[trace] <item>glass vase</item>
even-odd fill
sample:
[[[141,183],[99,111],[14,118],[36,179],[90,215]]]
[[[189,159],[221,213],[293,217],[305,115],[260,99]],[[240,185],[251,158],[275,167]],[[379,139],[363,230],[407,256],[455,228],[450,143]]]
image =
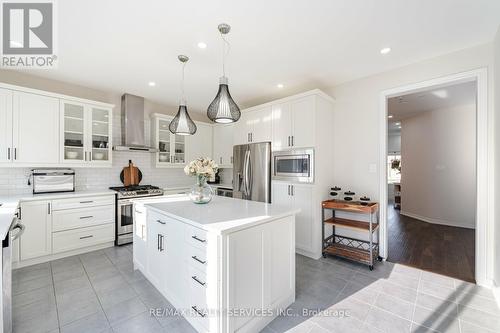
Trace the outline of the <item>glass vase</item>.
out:
[[[213,190],[210,185],[207,184],[207,178],[203,176],[197,176],[197,181],[195,185],[191,189],[189,196],[192,202],[199,204],[205,204],[211,201],[214,194]]]

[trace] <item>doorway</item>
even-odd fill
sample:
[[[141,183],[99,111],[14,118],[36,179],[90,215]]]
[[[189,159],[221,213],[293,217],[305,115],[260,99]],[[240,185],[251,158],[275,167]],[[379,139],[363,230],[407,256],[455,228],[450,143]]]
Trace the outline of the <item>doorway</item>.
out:
[[[475,260],[476,164],[476,97],[477,86],[476,81],[466,81],[395,96],[388,99],[388,129],[387,136],[388,148],[387,163],[388,195],[387,209],[388,225],[388,261],[412,266],[425,270],[470,282],[475,282]]]
[[[492,133],[488,128],[488,114],[492,112],[488,107],[488,99],[487,70],[482,69],[461,73],[395,88],[382,92],[380,102],[380,137],[381,147],[379,155],[381,168],[379,173],[380,185],[380,203],[389,203],[388,178],[387,166],[389,153],[388,144],[388,107],[390,98],[432,90],[438,90],[444,87],[467,82],[476,82],[476,156],[475,163],[476,167],[475,188],[476,201],[475,210],[474,251],[473,258],[474,274],[476,283],[480,285],[491,286],[491,274],[493,265],[492,240],[488,233],[493,227],[493,213],[491,170],[488,164],[488,160],[492,155],[491,145],[492,139]],[[389,205],[382,204],[380,210],[380,234],[381,254],[385,259],[390,258],[389,251]],[[404,156],[401,156],[401,167],[404,171],[405,164]],[[443,169],[438,163],[436,169]]]

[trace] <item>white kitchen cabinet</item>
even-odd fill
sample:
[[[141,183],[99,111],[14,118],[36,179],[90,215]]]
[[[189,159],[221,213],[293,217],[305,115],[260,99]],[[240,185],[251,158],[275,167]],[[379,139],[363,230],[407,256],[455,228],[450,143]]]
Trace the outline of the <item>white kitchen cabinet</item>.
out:
[[[57,98],[50,97],[29,93],[14,91],[13,96],[13,164],[59,164],[59,102]]]
[[[283,149],[311,147],[315,147],[315,119],[316,115],[315,108],[315,96],[308,96],[281,103],[279,103],[272,106],[273,114],[273,136],[272,143],[275,150]]]
[[[133,259],[135,267],[144,271],[147,266],[147,261],[148,247],[147,242],[148,238],[147,225],[147,219],[146,210],[143,204],[136,203],[134,206],[134,212],[133,239]]]
[[[13,147],[12,142],[12,109],[13,95],[12,91],[5,89],[0,89],[0,163],[10,163],[12,160],[12,151]]]
[[[280,103],[272,106],[273,124],[272,143],[273,149],[281,149],[285,148],[290,147],[291,142],[292,122],[292,118],[290,110],[290,105],[289,101],[284,103]]]
[[[31,202],[22,202],[20,206],[21,208],[21,222],[26,228],[19,240],[20,252],[20,260],[26,260],[52,254],[52,248],[51,212],[51,201],[33,201]]]
[[[236,124],[235,129],[234,144],[236,145],[241,144],[272,141],[272,111],[270,106],[265,106],[265,107],[253,109],[247,111],[243,111],[240,119]]]
[[[174,117],[158,114],[152,114],[152,143],[159,152],[156,152],[155,165],[157,167],[183,167],[186,162],[186,136],[175,135],[170,132],[169,127],[171,121]]]
[[[15,268],[31,265],[102,248],[113,244],[115,237],[115,195],[111,193],[92,196],[77,196],[68,193],[69,198],[64,198],[64,194],[52,200],[20,200],[21,223],[26,227],[24,232],[16,241],[19,250],[15,257],[14,263]]]
[[[149,277],[150,281],[156,288],[162,292],[164,292],[165,278],[169,273],[166,263],[165,238],[166,234],[166,223],[160,220],[161,216],[154,214],[148,214],[148,222],[147,235],[148,239],[147,246],[147,258],[148,262],[147,267],[147,274]]]
[[[112,161],[111,141],[112,129],[112,112],[111,108],[100,107],[73,101],[61,100],[61,144],[61,160],[63,164],[92,165],[98,166],[111,165]]]
[[[190,136],[186,136],[186,162],[190,161],[197,158],[204,157],[214,158],[212,149],[213,139],[213,132],[212,125],[206,123],[196,122],[197,130],[195,134]]]
[[[296,184],[274,181],[272,183],[272,203],[278,205],[300,209],[300,212],[296,216],[296,221],[295,225],[296,233],[296,248],[306,251],[312,251],[314,247],[313,241],[314,225],[313,186],[311,185]]]
[[[293,212],[289,215],[230,231],[220,233],[214,230],[204,230],[189,223],[159,212],[146,206],[148,237],[147,242],[148,252],[146,266],[138,263],[137,259],[145,261],[135,252],[139,250],[134,243],[134,266],[142,271],[146,277],[166,298],[176,309],[192,311],[185,315],[186,319],[198,332],[258,332],[273,319],[250,313],[248,317],[237,315],[225,316],[224,309],[264,310],[275,311],[289,306],[295,299],[295,233]],[[164,235],[163,239],[157,236]]]
[[[217,164],[218,163],[220,167],[227,168],[232,168],[233,162],[233,136],[235,135],[234,130],[235,127],[234,124],[230,124],[224,125],[218,124],[213,126],[213,157]]]

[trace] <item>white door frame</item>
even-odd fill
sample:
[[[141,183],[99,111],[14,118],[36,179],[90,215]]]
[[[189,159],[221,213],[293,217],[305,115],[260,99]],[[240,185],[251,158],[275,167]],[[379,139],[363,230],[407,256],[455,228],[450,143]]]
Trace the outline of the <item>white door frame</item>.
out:
[[[380,158],[379,162],[380,198],[380,252],[383,259],[388,257],[387,202],[388,198],[386,161],[388,152],[387,139],[388,98],[404,94],[426,90],[432,87],[446,86],[450,84],[471,81],[477,81],[477,160],[476,164],[477,180],[475,246],[475,276],[477,284],[492,287],[493,259],[493,229],[494,225],[493,214],[494,205],[493,198],[493,165],[488,165],[488,161],[493,161],[493,131],[488,122],[489,115],[488,106],[488,80],[486,67],[475,70],[460,73],[394,88],[381,92],[379,117],[380,123]]]

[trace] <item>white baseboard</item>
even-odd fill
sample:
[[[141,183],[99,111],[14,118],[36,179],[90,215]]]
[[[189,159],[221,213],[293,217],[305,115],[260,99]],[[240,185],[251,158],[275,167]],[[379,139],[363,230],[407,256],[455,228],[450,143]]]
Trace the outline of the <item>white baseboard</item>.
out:
[[[468,226],[458,225],[452,221],[441,219],[436,219],[423,216],[416,214],[411,213],[401,210],[400,213],[402,215],[416,219],[426,222],[434,224],[444,225],[449,226],[465,228],[470,229],[475,229],[475,227],[473,226]]]
[[[498,285],[494,280],[493,284],[493,288],[492,288],[497,305],[500,307],[500,285]]]

